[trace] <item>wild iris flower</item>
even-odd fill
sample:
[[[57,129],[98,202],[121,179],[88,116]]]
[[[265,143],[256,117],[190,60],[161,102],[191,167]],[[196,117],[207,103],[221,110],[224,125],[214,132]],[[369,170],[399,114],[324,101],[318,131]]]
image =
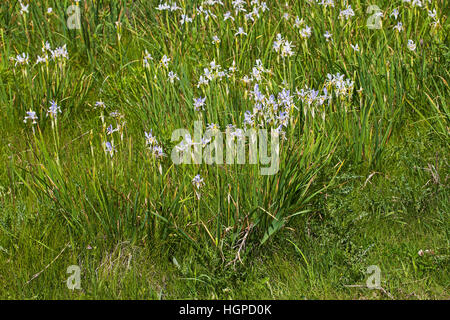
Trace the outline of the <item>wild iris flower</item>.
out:
[[[237,33],[236,31],[235,36],[240,35],[247,35],[242,27],[239,27]]]
[[[399,32],[400,32],[404,29],[402,23],[400,22],[398,22],[396,26],[393,27],[393,29],[394,29]]]
[[[38,118],[35,111],[31,111],[31,110],[26,112],[26,115],[23,121],[25,122],[23,123],[27,123],[28,120],[31,120],[33,125],[34,124],[38,123],[36,121]]]
[[[416,49],[416,45],[413,40],[408,40],[408,42],[407,46],[409,50],[414,51]]]
[[[158,143],[156,139],[153,135],[152,130],[149,131],[151,132],[144,132],[146,144],[152,146],[157,144]]]
[[[194,107],[196,111],[200,111],[200,109],[204,109],[203,107],[205,103],[206,99],[206,97],[203,98],[201,97],[197,98],[195,98],[194,101]]]
[[[50,116],[56,119],[58,111],[60,113],[61,113],[61,109],[60,108],[54,100],[50,101],[51,105],[47,111],[47,117],[50,113]]]
[[[172,71],[171,70],[168,74],[169,79],[171,83],[174,83],[175,78],[176,80],[180,80],[177,74]]]
[[[16,61],[15,66],[17,66],[17,64],[23,65],[28,64],[29,58],[28,54],[22,53],[17,55],[16,58],[11,58]]]
[[[20,7],[21,7],[20,12],[23,16],[24,14],[29,12],[28,10],[29,4],[24,5],[21,1],[19,1]]]
[[[114,152],[118,152],[117,151],[115,147],[112,142],[110,142],[106,141],[105,144],[105,151],[110,154],[111,159],[112,158],[114,154]]]
[[[201,178],[200,174],[197,174],[192,180],[193,185],[198,189],[199,189],[204,185],[204,181],[203,178]]]
[[[119,131],[119,127],[118,126],[115,130],[112,125],[109,125],[106,130],[107,130],[107,134],[109,135],[115,133],[113,132]]]

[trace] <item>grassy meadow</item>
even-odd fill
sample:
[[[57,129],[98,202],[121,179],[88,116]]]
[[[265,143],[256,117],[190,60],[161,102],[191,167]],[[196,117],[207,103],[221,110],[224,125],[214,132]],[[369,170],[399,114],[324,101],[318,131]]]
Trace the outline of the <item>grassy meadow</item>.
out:
[[[103,0],[5,0],[0,5],[0,299],[450,299],[449,138],[450,64],[448,2],[443,0],[346,1],[342,0],[233,0],[185,1]],[[206,151],[212,140],[189,141],[189,136],[174,141],[172,132],[184,128],[193,136],[195,122],[217,133],[229,133],[239,138],[246,129],[266,129],[279,135],[278,153],[271,144],[268,151],[277,155],[279,169],[273,174],[261,174],[268,162],[248,163],[207,163],[175,164],[172,151],[195,146]],[[80,288],[68,288],[69,266],[80,268]],[[369,266],[377,266],[381,276],[378,288],[368,287]]]

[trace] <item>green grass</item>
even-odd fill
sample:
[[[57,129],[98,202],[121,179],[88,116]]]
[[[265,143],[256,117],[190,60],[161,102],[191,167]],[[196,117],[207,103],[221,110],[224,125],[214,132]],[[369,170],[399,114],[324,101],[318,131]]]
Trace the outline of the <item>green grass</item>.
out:
[[[335,8],[288,0],[288,7],[267,1],[270,11],[260,12],[260,19],[245,21],[242,13],[236,16],[230,0],[208,8],[218,17],[191,16],[199,4],[192,1],[177,2],[194,21],[180,25],[180,12],[156,11],[157,1],[81,1],[81,30],[67,28],[69,1],[31,1],[27,13],[21,15],[18,0],[0,3],[0,162],[0,299],[449,299],[449,199],[448,182],[450,74],[449,27],[445,1],[424,2],[422,9],[399,1],[374,1],[384,12],[382,29],[367,29],[366,5],[360,1],[350,1],[355,14],[347,20],[338,17],[346,1],[335,1]],[[274,175],[260,175],[261,165],[241,165],[173,164],[170,154],[177,142],[170,141],[173,130],[186,127],[192,135],[195,121],[218,124],[223,132],[229,123],[244,129],[244,114],[255,106],[250,94],[256,81],[264,95],[305,88],[333,90],[327,82],[327,74],[339,73],[354,81],[354,88],[327,103],[313,107],[295,96],[280,151],[280,170]],[[236,71],[228,76],[197,87],[198,80],[212,60],[227,70],[235,61]],[[69,58],[35,64],[45,40],[54,48],[66,45]],[[282,59],[272,47],[278,33],[294,44],[294,55]],[[81,267],[81,291],[67,289],[67,268],[73,264]],[[381,269],[381,291],[366,288],[367,268],[373,264]],[[151,129],[167,156],[156,159],[146,145],[144,133]],[[240,79],[252,73],[258,59],[269,72],[263,72],[261,78],[248,84]],[[313,30],[310,38],[303,40],[294,24],[297,15]],[[52,99],[62,108],[56,120],[46,115]],[[204,110],[196,112],[192,102],[199,97],[207,97]],[[24,52],[29,54],[29,64],[22,65],[10,59]],[[37,124],[24,123],[25,111],[36,111]],[[111,157],[105,150],[105,141],[113,141],[117,151]],[[197,191],[191,180],[199,173],[205,184]],[[440,23],[434,28],[428,10],[435,9]],[[231,11],[236,20],[223,21],[224,12]],[[164,55],[171,59],[167,68],[158,63]],[[398,21],[389,16],[395,7],[401,12]],[[180,80],[168,81],[169,70],[177,73]],[[147,67],[142,63],[147,51],[153,58]],[[405,29],[398,33],[391,28],[401,21]],[[328,30],[334,36],[328,43],[322,35]],[[109,135],[106,130],[109,124],[120,129]],[[411,38],[417,46],[412,52],[406,45]],[[240,26],[248,35],[234,36]],[[218,45],[211,42],[215,34],[222,40]],[[360,52],[355,52],[349,44],[359,44]],[[104,101],[106,108],[95,107],[97,101]],[[257,120],[271,113],[255,115]]]

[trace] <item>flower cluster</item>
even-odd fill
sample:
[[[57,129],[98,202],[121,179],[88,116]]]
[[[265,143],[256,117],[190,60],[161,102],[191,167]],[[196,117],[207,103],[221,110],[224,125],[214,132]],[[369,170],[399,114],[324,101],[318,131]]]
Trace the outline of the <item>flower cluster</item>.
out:
[[[416,45],[413,40],[409,39],[411,40],[408,40],[407,46],[410,51],[415,51],[416,47]]]
[[[50,50],[52,60],[56,61],[61,60],[69,59],[67,50],[66,45],[61,46],[63,47],[59,47],[54,50],[49,49],[49,52]]]
[[[153,134],[152,130],[149,131],[151,132],[144,132],[145,138],[145,142],[149,149],[156,158],[161,158],[165,156],[165,154],[162,147],[158,142],[156,138]]]
[[[433,11],[429,10],[428,11],[428,17],[432,19],[433,20],[430,25],[434,28],[437,28],[439,24],[439,19],[437,18],[437,14],[436,9],[431,10]]]
[[[403,0],[403,3],[406,3],[411,4],[412,7],[422,7],[422,5],[423,5],[421,0]]]
[[[150,53],[149,54],[147,50],[145,50],[144,54],[143,63],[144,67],[149,67],[150,63],[148,62],[151,60],[153,60],[153,58]]]
[[[297,108],[294,103],[294,97],[288,89],[284,88],[275,95],[273,94],[263,94],[260,89],[259,85],[255,83],[253,91],[250,92],[250,96],[254,103],[253,111],[247,110],[244,115],[244,127],[275,128],[280,134],[284,135],[283,128],[287,127],[289,123],[290,115],[293,109]]]
[[[252,0],[249,7],[246,0],[234,0],[231,2],[235,15],[234,17],[230,11],[226,11],[223,15],[223,20],[235,21],[238,15],[242,12],[244,20],[253,22],[261,17],[261,14],[269,10],[266,2],[260,2],[260,0]],[[194,12],[193,15],[189,15],[185,12],[180,15],[179,23],[182,25],[190,23],[193,21],[193,17],[198,16],[202,17],[206,21],[211,18],[213,19],[217,19],[217,15],[212,10],[213,6],[217,5],[224,6],[224,3],[220,0],[203,0],[199,6],[193,8]],[[155,9],[159,11],[169,11],[171,12],[184,10],[174,1],[169,2],[160,2],[158,6]],[[235,35],[246,35],[246,33],[242,27],[239,27]]]

